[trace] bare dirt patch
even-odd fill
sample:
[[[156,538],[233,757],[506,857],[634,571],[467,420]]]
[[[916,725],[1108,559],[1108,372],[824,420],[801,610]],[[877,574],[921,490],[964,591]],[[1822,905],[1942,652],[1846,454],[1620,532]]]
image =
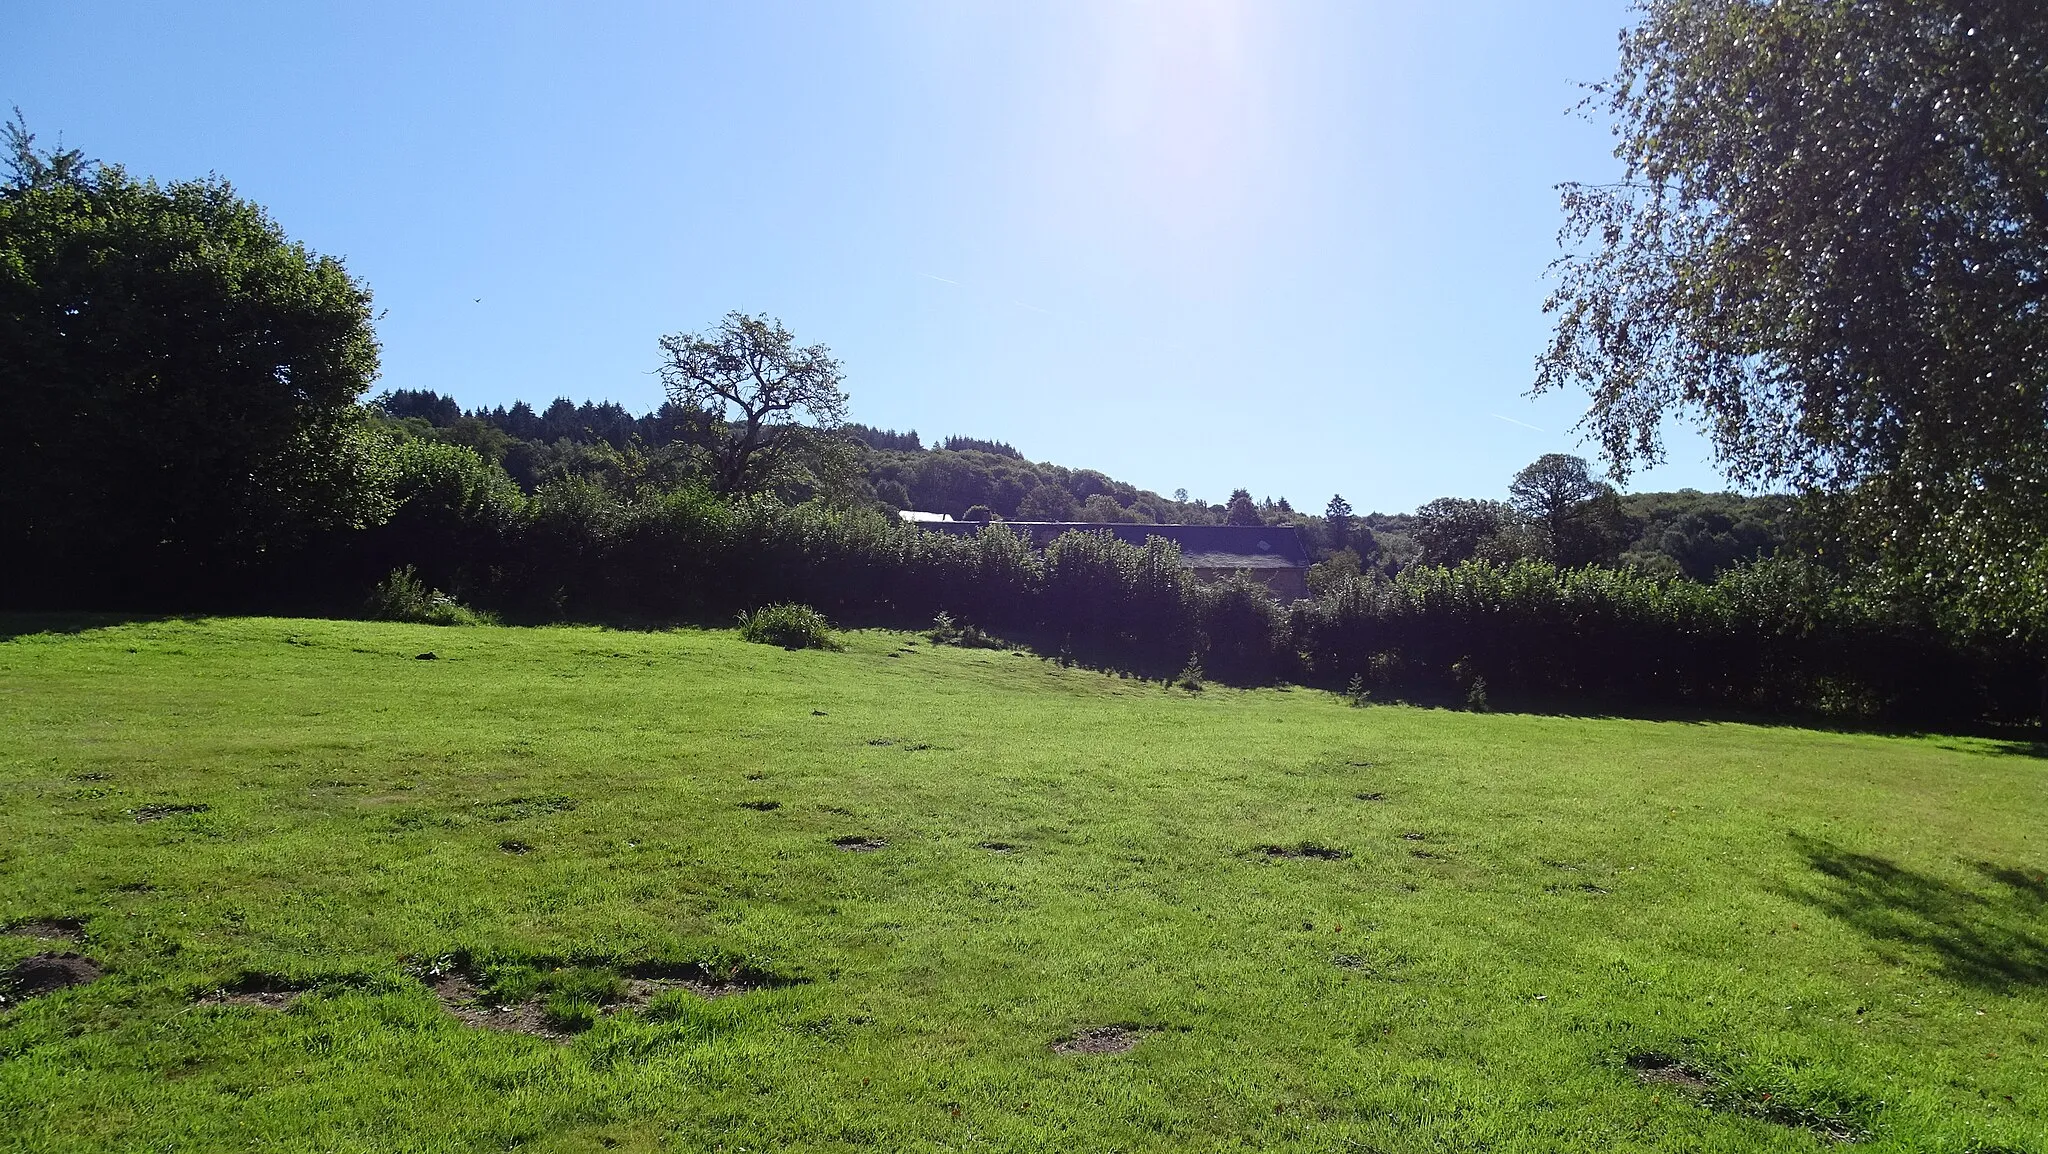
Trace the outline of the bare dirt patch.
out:
[[[1370,792],[1363,792],[1353,795],[1357,800],[1373,802],[1383,801],[1386,797],[1385,792],[1375,791]]]
[[[1289,845],[1264,844],[1254,847],[1254,852],[1270,858],[1291,859],[1342,860],[1352,857],[1351,851],[1306,841]]]
[[[464,974],[445,973],[427,978],[427,986],[447,1012],[465,1024],[473,1027],[525,1034],[558,1043],[566,1042],[570,1035],[549,1025],[540,1006],[532,1003],[501,1005],[490,1002],[481,987]]]
[[[740,808],[763,812],[772,811],[781,808],[781,802],[773,800],[752,800],[738,803]]]
[[[847,852],[873,852],[887,847],[889,843],[885,839],[869,835],[853,835],[834,839],[833,844],[840,849]]]
[[[1713,1089],[1714,1080],[1708,1073],[1686,1064],[1679,1059],[1662,1053],[1649,1052],[1630,1056],[1626,1063],[1638,1080],[1645,1084],[1668,1085],[1695,1092],[1704,1092]]]
[[[498,848],[503,852],[517,856],[522,856],[532,851],[533,847],[529,844],[515,839],[507,839],[500,842]]]
[[[27,920],[11,924],[5,930],[6,934],[54,941],[83,941],[85,936],[84,921],[72,918],[46,918]]]
[[[1426,835],[1420,832],[1410,831],[1400,835],[1403,840],[1414,841],[1421,841],[1426,840]]]
[[[234,1005],[281,1011],[310,991],[310,987],[272,975],[251,973],[242,975],[233,982],[203,994],[194,1000],[197,1005]]]
[[[1843,1144],[1858,1142],[1867,1136],[1867,1132],[1853,1117],[1830,1110],[1821,1110],[1800,1102],[1795,1097],[1729,1085],[1714,1073],[1666,1053],[1651,1051],[1630,1055],[1625,1064],[1641,1084],[1650,1087],[1668,1087],[1686,1094],[1707,1109],[1745,1115],[1790,1128],[1808,1130],[1831,1142]]]
[[[997,854],[1008,854],[1016,852],[1020,847],[1014,844],[1000,841],[990,841],[977,844],[977,848]]]
[[[210,808],[204,803],[167,803],[144,805],[134,810],[135,820],[139,823],[148,823],[171,817],[206,812]]]
[[[683,964],[652,963],[628,967],[624,972],[624,1004],[634,1008],[642,1007],[660,994],[680,989],[707,999],[715,999],[743,994],[775,984],[769,976],[741,965],[717,968],[705,963]]]
[[[1054,1053],[1066,1056],[1125,1053],[1134,1047],[1145,1031],[1140,1028],[1127,1026],[1108,1025],[1083,1029],[1066,1038],[1054,1042],[1051,1047]]]
[[[0,980],[0,1005],[6,1004],[76,986],[88,984],[99,979],[104,972],[98,964],[75,953],[35,955],[21,960],[9,970],[4,980]]]
[[[479,817],[487,821],[499,823],[533,818],[550,814],[573,811],[579,806],[578,800],[562,795],[527,796],[516,797],[478,804],[474,807]]]

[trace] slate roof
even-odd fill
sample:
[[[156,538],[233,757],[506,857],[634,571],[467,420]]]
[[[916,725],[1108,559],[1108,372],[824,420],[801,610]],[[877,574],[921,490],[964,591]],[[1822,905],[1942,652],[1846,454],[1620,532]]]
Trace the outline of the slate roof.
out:
[[[1035,547],[1042,548],[1065,531],[1108,532],[1122,541],[1142,547],[1149,536],[1161,537],[1180,546],[1185,564],[1190,568],[1240,570],[1306,568],[1310,562],[1296,528],[1288,526],[1147,525],[1149,524],[999,521],[1000,526],[1027,535]],[[965,535],[977,533],[982,525],[976,521],[920,522],[922,529]]]

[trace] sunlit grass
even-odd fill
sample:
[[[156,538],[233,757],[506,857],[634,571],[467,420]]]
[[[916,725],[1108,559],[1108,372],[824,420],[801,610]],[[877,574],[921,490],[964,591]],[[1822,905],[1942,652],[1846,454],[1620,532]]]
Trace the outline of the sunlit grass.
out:
[[[83,944],[0,936],[1,962],[72,948],[107,966],[107,978],[0,1011],[0,1149],[796,1149],[1805,1150],[1854,1132],[1873,1150],[2044,1149],[2048,1056],[2048,763],[2024,746],[1751,727],[1364,708],[1309,690],[1183,692],[998,650],[937,648],[903,634],[847,633],[844,652],[782,651],[723,632],[468,628],[260,619],[112,624],[13,618],[0,648],[0,920],[81,918]],[[565,1043],[464,1025],[440,1006],[420,976],[452,958],[581,1032]],[[673,990],[636,1009],[614,1000],[632,966],[699,962],[761,976],[760,988],[712,1000]],[[194,1001],[254,975],[312,990],[285,1010]],[[1054,1045],[1115,1025],[1136,1040],[1125,1053],[1055,1053]]]

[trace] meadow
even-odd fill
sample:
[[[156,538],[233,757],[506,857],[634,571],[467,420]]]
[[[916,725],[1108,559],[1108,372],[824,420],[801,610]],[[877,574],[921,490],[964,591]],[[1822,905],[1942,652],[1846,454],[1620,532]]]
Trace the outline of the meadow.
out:
[[[1728,722],[1481,713],[1371,704],[1303,688],[1185,690],[1001,650],[946,648],[905,632],[850,632],[841,651],[780,651],[725,631],[421,626],[296,619],[0,618],[0,925],[0,966],[77,953],[102,977],[0,1004],[0,1150],[873,1150],[1728,1151],[2048,1151],[2048,748],[2024,741],[1833,732]]]

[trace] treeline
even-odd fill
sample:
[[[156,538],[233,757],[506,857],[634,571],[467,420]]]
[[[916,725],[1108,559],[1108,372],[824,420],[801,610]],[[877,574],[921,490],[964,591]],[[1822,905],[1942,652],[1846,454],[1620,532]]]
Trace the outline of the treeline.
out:
[[[840,431],[865,449],[855,467],[853,502],[887,510],[916,509],[971,519],[1177,524],[1269,524],[1294,526],[1317,561],[1336,560],[1317,580],[1324,585],[1373,570],[1390,577],[1412,565],[1531,559],[1569,567],[1592,563],[1708,581],[1742,563],[1773,555],[1796,531],[1796,506],[1790,497],[1697,492],[1615,494],[1588,476],[1578,458],[1549,456],[1531,466],[1542,485],[1528,503],[1441,498],[1410,514],[1353,514],[1342,497],[1333,498],[1321,514],[1296,510],[1285,497],[1255,501],[1241,490],[1227,504],[1209,504],[1180,493],[1170,498],[1090,470],[1029,461],[1010,444],[955,435],[927,448],[919,434],[847,424]],[[700,475],[702,449],[715,434],[702,413],[670,403],[638,417],[614,402],[556,400],[538,412],[526,403],[465,411],[454,399],[430,391],[396,390],[377,397],[378,409],[412,436],[467,446],[501,467],[529,493],[547,481],[580,475],[626,489],[681,485]],[[813,494],[800,491],[781,495],[793,503]]]
[[[315,566],[340,588],[365,586],[398,565],[417,565],[422,580],[513,621],[569,619],[724,620],[737,611],[784,600],[813,605],[843,625],[923,626],[941,613],[1075,660],[1166,678],[1194,663],[1207,676],[1244,684],[1281,679],[1377,697],[1476,705],[1598,709],[1727,708],[1929,723],[2029,717],[2037,692],[2025,652],[1995,639],[1960,639],[1853,594],[1812,564],[1788,557],[1741,567],[1708,584],[1629,569],[1559,569],[1536,560],[1419,567],[1347,580],[1314,600],[1282,607],[1252,582],[1203,585],[1190,580],[1173,546],[1157,537],[1141,548],[1101,535],[1070,533],[1039,553],[998,523],[969,538],[923,531],[876,511],[786,506],[768,497],[728,502],[701,490],[676,490],[633,501],[584,478],[551,482],[529,496],[468,451],[422,442],[406,448],[394,517],[346,542]]]
[[[844,624],[927,625],[939,612],[1068,657],[1155,675],[1256,682],[1279,677],[1369,695],[1590,707],[1733,707],[1949,722],[2022,717],[2036,681],[2009,638],[1935,626],[1910,587],[1871,592],[1842,551],[1782,548],[1805,532],[1786,503],[1694,494],[1627,497],[1596,481],[1576,457],[1546,456],[1515,476],[1506,502],[1441,499],[1406,515],[1357,514],[1338,496],[1316,514],[1239,490],[1222,504],[1140,490],[1099,473],[1031,462],[1006,443],[952,437],[929,449],[918,436],[848,426],[841,368],[823,345],[802,346],[773,318],[731,314],[708,330],[660,337],[667,406],[637,417],[613,403],[466,410],[431,391],[395,392],[361,403],[378,367],[370,292],[335,261],[305,249],[219,179],[158,185],[68,151],[40,152],[19,122],[0,131],[10,175],[0,186],[0,372],[14,387],[0,445],[0,598],[4,607],[417,614],[432,588],[508,620],[716,621],[769,602],[807,602]],[[891,515],[906,506],[990,519],[1295,525],[1318,556],[1312,601],[1282,607],[1252,583],[1192,584],[1170,545],[1071,534],[1036,553],[999,524],[961,539],[922,531]]]

